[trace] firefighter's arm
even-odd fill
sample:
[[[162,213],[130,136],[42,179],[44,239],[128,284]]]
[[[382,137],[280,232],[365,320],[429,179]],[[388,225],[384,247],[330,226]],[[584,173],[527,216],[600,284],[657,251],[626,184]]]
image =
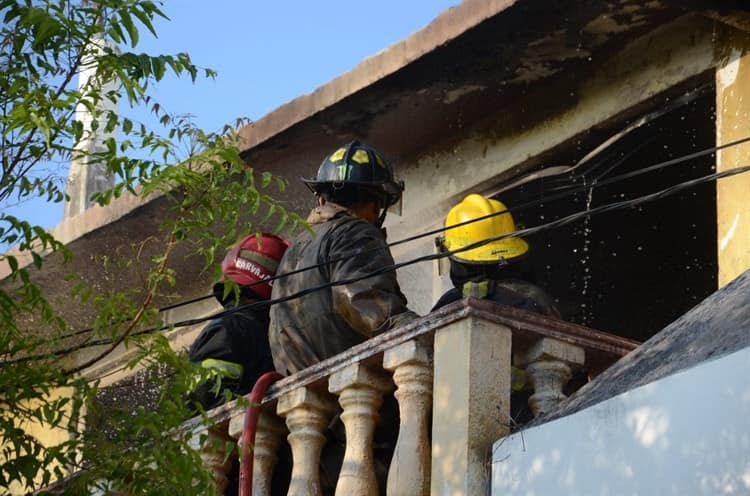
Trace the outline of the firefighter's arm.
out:
[[[378,334],[392,327],[403,324],[418,316],[406,308],[406,299],[399,288],[395,271],[390,271],[375,276],[333,287],[332,296],[335,312],[354,329],[368,337]],[[331,265],[331,281],[337,281],[355,279],[374,272],[393,264],[393,260],[384,238],[378,229],[362,221],[347,227],[346,232],[339,233],[332,244],[329,256],[334,260],[342,255],[355,254]]]

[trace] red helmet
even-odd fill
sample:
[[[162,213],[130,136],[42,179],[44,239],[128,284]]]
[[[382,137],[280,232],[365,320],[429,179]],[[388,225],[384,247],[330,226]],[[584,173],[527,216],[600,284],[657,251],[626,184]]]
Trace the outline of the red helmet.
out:
[[[222,271],[225,279],[229,279],[241,286],[258,283],[247,289],[264,299],[270,299],[273,281],[261,282],[275,275],[276,271],[284,253],[290,244],[274,234],[262,233],[259,244],[255,234],[247,236],[234,245],[222,262]],[[223,293],[223,282],[219,282],[214,287],[215,295],[221,300]]]

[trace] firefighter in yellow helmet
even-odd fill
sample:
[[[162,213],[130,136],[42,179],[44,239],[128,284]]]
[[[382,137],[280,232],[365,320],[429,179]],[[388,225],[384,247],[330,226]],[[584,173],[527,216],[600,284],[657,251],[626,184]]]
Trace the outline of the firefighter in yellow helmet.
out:
[[[501,304],[556,317],[560,315],[551,297],[541,288],[523,279],[517,268],[518,260],[528,252],[529,244],[520,237],[510,236],[468,249],[463,249],[488,239],[514,233],[516,228],[512,215],[502,202],[475,194],[470,194],[450,210],[446,218],[444,248],[453,253],[450,257],[450,275],[454,288],[445,293],[435,305],[433,310],[465,297],[486,298]]]
[[[446,232],[443,244],[445,249],[454,253],[450,256],[450,276],[454,287],[444,294],[434,306],[434,310],[460,299],[470,297],[488,299],[500,304],[559,318],[559,313],[552,298],[541,288],[525,280],[518,269],[519,260],[529,251],[529,244],[520,237],[510,236],[468,249],[463,249],[489,239],[515,233],[516,227],[512,216],[502,202],[475,194],[471,194],[450,210],[445,221]],[[511,420],[516,425],[525,424],[533,418],[527,402],[531,394],[524,371],[512,368]]]

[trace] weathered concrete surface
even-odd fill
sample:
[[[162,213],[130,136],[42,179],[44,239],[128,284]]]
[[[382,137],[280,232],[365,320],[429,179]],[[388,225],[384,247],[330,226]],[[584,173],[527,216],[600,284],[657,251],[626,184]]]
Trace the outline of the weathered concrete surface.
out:
[[[733,352],[750,346],[750,271],[748,271],[709,297],[683,316],[629,354],[573,395],[556,410],[531,424],[537,424],[568,415],[630,390],[709,360],[715,359]]]
[[[675,86],[711,70],[715,62],[712,41],[713,25],[702,18],[686,16],[633,39],[623,46],[606,46],[610,51],[593,51],[583,68],[578,60],[566,61],[570,68],[529,85],[506,85],[471,96],[493,110],[492,115],[466,129],[451,125],[453,136],[428,148],[419,156],[397,165],[407,187],[404,199],[404,218],[390,218],[388,226],[391,239],[399,239],[414,234],[415,226],[424,226],[420,231],[440,227],[448,210],[469,192],[492,193],[506,179],[529,169],[570,164],[560,160],[562,150],[573,148],[580,142],[600,143],[630,120],[637,118],[644,108],[654,108],[670,98],[663,93],[673,91],[672,96],[681,94]],[[438,278],[434,265],[418,264],[403,268],[398,274],[402,287],[417,311],[426,311],[450,283],[446,277]],[[435,251],[433,239],[427,238],[394,248],[395,259],[409,259]],[[628,337],[643,340],[688,307],[682,307],[680,312],[646,329],[630,327]],[[568,286],[552,293],[556,296],[581,304],[581,295],[570,294]],[[462,120],[469,122],[468,111],[472,106],[463,107]],[[569,256],[564,252],[555,252],[551,260]],[[546,218],[551,219],[556,212],[551,209]],[[598,327],[615,330],[598,322]],[[440,143],[450,143],[450,147],[440,147]],[[521,203],[536,198],[526,196]],[[539,195],[543,196],[544,187],[539,187]],[[538,238],[529,240],[536,245]]]
[[[109,419],[114,409],[121,412],[131,412],[135,416],[137,408],[141,407],[149,412],[157,412],[160,392],[156,385],[159,378],[162,383],[167,377],[170,371],[164,367],[159,369],[141,370],[116,383],[98,390],[93,405],[86,418],[86,428],[101,434],[111,440],[117,439],[118,429],[116,424]]]
[[[432,440],[431,494],[444,496],[485,494],[489,485],[489,475],[485,467],[492,441],[509,433],[511,358],[512,329],[470,317],[437,330],[434,340],[434,362]]]
[[[721,145],[750,136],[750,40],[747,33],[727,29],[720,31],[718,49],[721,63],[716,72],[716,144]],[[716,198],[717,206],[719,285],[723,286],[750,267],[750,204],[747,200],[750,196],[750,174],[747,173],[719,180],[716,186]],[[739,167],[750,165],[750,142],[717,152],[716,171],[720,172]]]
[[[746,0],[722,0],[720,3],[713,0],[666,0],[665,2],[679,7],[697,11],[706,16],[743,31],[750,32],[750,11]]]
[[[100,387],[106,387],[115,383],[132,374],[141,370],[140,366],[133,369],[127,366],[128,362],[134,357],[137,350],[120,344],[111,354],[82,371],[88,378],[100,380]],[[214,298],[170,310],[161,314],[162,320],[167,324],[214,315],[223,309]],[[169,331],[164,331],[174,351],[184,351],[188,349],[206,323],[191,326],[177,327]],[[83,363],[101,354],[110,345],[100,345],[83,348],[72,353],[63,359],[72,365]]]

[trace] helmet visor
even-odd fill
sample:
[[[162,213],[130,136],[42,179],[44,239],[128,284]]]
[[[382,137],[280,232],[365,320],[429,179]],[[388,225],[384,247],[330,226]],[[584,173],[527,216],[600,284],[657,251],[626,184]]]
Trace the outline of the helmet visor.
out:
[[[385,193],[386,208],[388,212],[400,216],[402,215],[402,202],[404,187],[404,181],[393,178],[393,180],[382,183],[381,187],[383,192]]]
[[[402,193],[404,189],[404,182],[401,180],[394,180],[394,188],[385,188],[392,201],[395,196],[396,200],[391,202],[391,204],[387,207],[387,211],[398,216],[402,216],[403,208],[403,203],[402,201],[403,197]],[[393,189],[393,192],[387,190],[389,189]]]

